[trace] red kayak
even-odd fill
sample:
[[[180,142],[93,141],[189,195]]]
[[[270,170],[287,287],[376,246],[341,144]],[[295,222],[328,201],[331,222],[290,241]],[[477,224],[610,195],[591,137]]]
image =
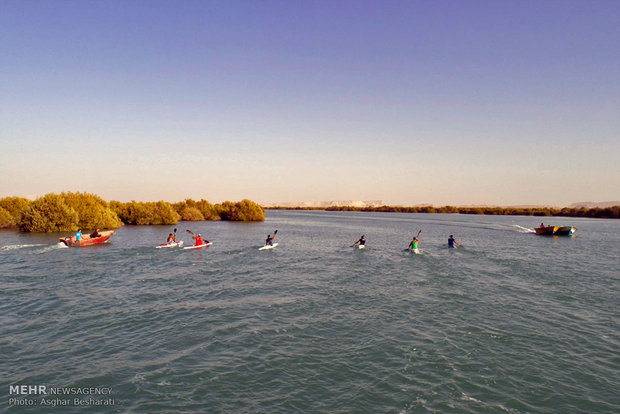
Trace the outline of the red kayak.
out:
[[[114,231],[104,231],[99,233],[99,236],[95,237],[91,237],[88,235],[82,236],[81,240],[76,240],[75,236],[60,238],[59,241],[64,243],[68,247],[83,247],[92,245],[99,244],[106,242],[114,233]]]

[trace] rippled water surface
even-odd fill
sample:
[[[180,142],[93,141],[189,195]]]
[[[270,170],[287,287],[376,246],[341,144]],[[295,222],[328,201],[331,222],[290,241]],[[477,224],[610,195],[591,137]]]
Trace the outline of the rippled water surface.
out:
[[[179,235],[190,244],[189,228],[215,243],[202,250],[157,249],[172,227],[121,227],[106,245],[83,248],[60,248],[56,242],[59,235],[0,232],[0,350],[0,412],[74,412],[86,409],[75,407],[8,406],[10,384],[42,384],[51,387],[112,387],[113,406],[88,406],[88,412],[258,412],[531,413],[620,413],[620,342],[619,315],[620,221],[558,218],[545,218],[551,224],[574,225],[578,230],[575,237],[540,237],[529,231],[541,221],[533,217],[268,211],[266,222],[254,224],[219,222],[179,223]],[[277,228],[278,248],[258,251],[267,234]],[[419,228],[421,255],[403,251]],[[348,247],[364,233],[368,241],[365,251]],[[447,249],[447,238],[453,233],[463,249]]]

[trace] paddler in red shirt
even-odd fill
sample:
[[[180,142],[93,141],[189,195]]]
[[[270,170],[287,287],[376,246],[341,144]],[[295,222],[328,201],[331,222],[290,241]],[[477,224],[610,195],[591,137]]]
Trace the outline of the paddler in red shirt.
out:
[[[195,246],[202,245],[204,243],[202,238],[200,234],[196,235],[193,235],[192,238],[196,240]]]

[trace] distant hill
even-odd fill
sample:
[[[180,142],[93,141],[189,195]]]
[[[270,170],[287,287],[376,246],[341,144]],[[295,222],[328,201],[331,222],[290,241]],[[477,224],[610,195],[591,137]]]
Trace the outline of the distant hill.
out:
[[[620,201],[608,201],[606,202],[580,202],[571,204],[569,207],[574,208],[604,208],[616,206],[620,205]]]

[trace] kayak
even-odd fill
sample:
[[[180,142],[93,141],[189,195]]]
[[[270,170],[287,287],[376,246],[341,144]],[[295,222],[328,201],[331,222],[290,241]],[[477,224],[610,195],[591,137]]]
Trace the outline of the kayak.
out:
[[[266,245],[258,249],[259,250],[264,250],[271,249],[275,248],[278,244],[279,243],[275,243],[272,245]]]
[[[183,249],[193,249],[205,247],[212,245],[212,242],[209,242],[198,245],[195,245],[183,247]]]
[[[157,246],[154,248],[165,248],[180,247],[183,245],[183,241],[177,241],[179,242],[175,242],[163,244]]]
[[[359,244],[361,245],[357,245],[358,249],[365,249],[366,246],[364,245]]]

